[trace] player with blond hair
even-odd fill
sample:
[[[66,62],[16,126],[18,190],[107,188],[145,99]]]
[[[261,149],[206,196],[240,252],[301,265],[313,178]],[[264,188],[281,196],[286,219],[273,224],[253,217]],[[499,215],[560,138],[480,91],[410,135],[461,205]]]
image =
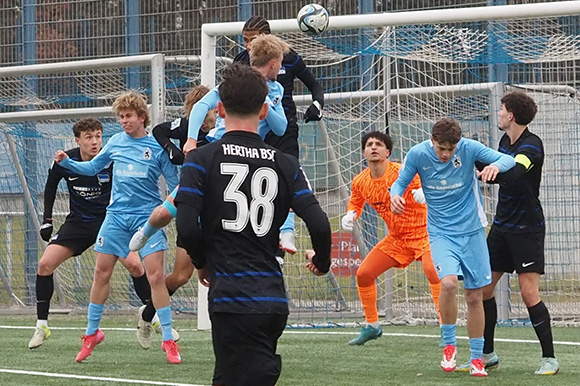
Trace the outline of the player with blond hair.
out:
[[[350,345],[362,345],[370,340],[379,338],[383,333],[379,320],[377,308],[377,290],[375,282],[379,275],[392,268],[404,268],[417,260],[421,260],[425,274],[429,282],[432,296],[438,315],[439,309],[440,283],[431,258],[426,223],[427,210],[418,177],[414,178],[404,195],[409,204],[404,214],[400,216],[394,214],[390,207],[390,188],[399,175],[400,164],[388,161],[393,149],[393,141],[388,134],[380,132],[369,132],[362,137],[362,151],[369,166],[353,179],[351,196],[347,209],[347,213],[342,220],[342,228],[347,231],[353,231],[354,222],[361,214],[365,203],[369,203],[384,220],[390,233],[375,246],[365,258],[356,273],[358,290],[367,324],[358,336],[349,342]]]
[[[163,174],[171,190],[178,184],[177,168],[170,163],[163,149],[146,129],[150,122],[145,98],[132,90],[118,97],[113,104],[113,109],[124,131],[114,135],[95,158],[89,161],[79,162],[71,160],[65,152],[57,150],[54,161],[66,168],[83,175],[95,175],[107,165],[113,162],[113,174],[112,199],[97,238],[95,249],[97,253],[93,284],[91,291],[86,334],[83,338],[83,345],[76,358],[77,363],[84,361],[105,337],[99,325],[110,290],[110,281],[115,264],[119,258],[125,258],[129,252],[129,241],[132,235],[148,217],[152,210],[162,202],[159,187],[159,177]],[[179,347],[174,341],[172,333],[172,318],[168,292],[164,280],[163,268],[164,252],[167,248],[167,239],[164,232],[158,232],[139,252],[145,266],[146,273],[150,284],[153,302],[157,309],[162,329],[163,338],[162,349],[166,352],[168,361],[176,364],[181,362]]]
[[[289,48],[288,44],[273,35],[265,35],[256,40],[256,48],[253,52],[254,58],[252,64],[266,79],[269,91],[266,101],[269,107],[267,116],[259,123],[258,132],[263,139],[271,130],[281,136],[285,132],[287,122],[281,102],[283,95],[283,87],[275,79],[281,65],[283,55]],[[185,154],[197,147],[197,140],[201,128],[208,113],[216,108],[219,101],[219,86],[212,89],[194,105],[189,116],[189,123],[188,138],[183,148]],[[145,241],[162,227],[166,226],[172,219],[164,216],[160,219],[151,218],[133,237],[131,241],[131,250],[139,250]],[[225,132],[224,120],[218,117],[214,128],[207,133],[206,138],[208,142],[218,141]],[[176,215],[171,211],[172,218]]]
[[[182,165],[184,158],[181,148],[187,140],[188,118],[178,118],[172,121],[162,123],[154,127],[152,134],[168,154],[170,160],[173,164]],[[193,273],[194,267],[189,256],[185,250],[178,246],[176,249],[175,260],[172,272],[165,277],[165,282],[170,296],[188,281]],[[138,342],[142,348],[147,349],[151,346],[152,332],[161,333],[161,326],[158,320],[155,320],[156,310],[150,300],[146,305],[140,308],[138,314],[138,328],[136,333]],[[177,187],[166,199],[163,203],[152,212],[144,228],[154,227],[161,228],[169,224],[175,215],[176,211],[173,201],[177,193]],[[194,105],[210,91],[208,87],[201,85],[194,88],[186,95],[184,103],[184,114],[188,117]],[[202,124],[198,140],[203,141],[207,132],[215,126],[217,110],[213,109],[208,112]],[[135,245],[140,239],[141,232],[137,232],[132,238],[129,245],[130,249],[134,251],[141,249],[143,245]],[[179,340],[179,334],[174,329],[173,333],[175,342]],[[180,145],[178,148],[171,139],[177,139]]]
[[[97,235],[105,216],[107,206],[110,200],[112,180],[112,165],[106,167],[94,176],[85,176],[74,174],[54,162],[49,171],[44,192],[44,215],[40,233],[43,240],[49,243],[39,262],[36,280],[37,314],[37,323],[35,331],[27,347],[33,349],[41,346],[51,334],[48,324],[50,301],[54,292],[53,272],[63,263],[71,257],[80,255],[96,242]],[[102,123],[98,119],[89,117],[79,120],[72,127],[77,147],[67,151],[68,156],[75,160],[86,161],[93,159],[101,150],[103,129]],[[133,280],[135,291],[143,303],[150,301],[151,293],[144,269],[138,256],[133,253],[120,260],[130,273]],[[53,236],[52,214],[58,186],[62,178],[66,181],[69,193],[70,211],[60,229]]]
[[[323,89],[302,58],[296,51],[290,49],[284,55],[281,67],[276,79],[284,88],[282,102],[288,123],[286,130],[281,137],[272,132],[265,137],[265,142],[283,152],[294,156],[299,160],[299,147],[298,143],[299,129],[296,105],[293,99],[295,80],[299,80],[311,92],[312,102],[303,115],[304,123],[321,120],[324,103],[324,96]],[[234,58],[234,62],[250,64],[252,46],[255,39],[263,35],[271,35],[270,23],[262,16],[255,15],[247,19],[243,27],[242,32],[245,49]],[[294,240],[294,215],[292,211],[281,228],[280,239],[282,250],[277,253],[280,262],[284,255],[284,251],[294,254],[297,250]]]

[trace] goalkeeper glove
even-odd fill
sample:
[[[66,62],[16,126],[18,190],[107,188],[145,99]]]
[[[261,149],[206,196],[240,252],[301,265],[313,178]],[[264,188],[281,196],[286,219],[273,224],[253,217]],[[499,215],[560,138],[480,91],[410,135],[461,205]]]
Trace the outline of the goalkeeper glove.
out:
[[[415,201],[418,203],[422,204],[426,204],[426,202],[423,190],[424,189],[420,188],[418,189],[414,189],[411,191]]]
[[[47,242],[49,241],[52,235],[53,230],[52,219],[45,219],[43,223],[40,228],[40,235],[43,240]]]
[[[352,232],[354,228],[354,222],[356,218],[356,211],[352,210],[348,211],[346,215],[342,218],[342,226],[343,230],[350,232]]]
[[[304,119],[306,123],[310,122],[311,121],[317,121],[321,120],[322,116],[322,108],[319,102],[318,101],[314,101],[308,108],[305,112],[304,115]]]

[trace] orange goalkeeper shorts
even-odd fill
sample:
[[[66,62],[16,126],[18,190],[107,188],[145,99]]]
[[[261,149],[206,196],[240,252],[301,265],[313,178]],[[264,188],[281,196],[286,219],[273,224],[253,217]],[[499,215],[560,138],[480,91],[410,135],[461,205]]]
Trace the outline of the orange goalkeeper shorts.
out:
[[[374,247],[382,252],[391,257],[398,263],[397,268],[404,268],[422,257],[429,249],[429,242],[428,238],[413,239],[407,240],[395,237],[389,234]]]

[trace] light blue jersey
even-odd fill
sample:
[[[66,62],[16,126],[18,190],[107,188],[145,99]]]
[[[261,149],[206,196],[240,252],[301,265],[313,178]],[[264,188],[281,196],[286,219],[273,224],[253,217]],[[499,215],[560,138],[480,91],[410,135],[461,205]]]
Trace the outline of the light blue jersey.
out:
[[[282,104],[282,99],[284,94],[284,90],[282,85],[276,81],[267,80],[269,91],[265,101],[269,106],[268,114],[265,119],[259,122],[258,133],[263,140],[270,130],[280,137],[285,133],[287,125],[287,119]],[[190,138],[197,139],[201,127],[206,116],[209,111],[216,108],[219,101],[219,86],[215,87],[194,105],[189,117],[188,136]],[[210,142],[218,140],[222,137],[225,132],[225,124],[223,119],[218,116],[215,127],[207,134],[206,139]]]
[[[73,161],[68,157],[60,162],[61,166],[83,175],[95,175],[113,161],[113,183],[111,195],[111,201],[107,208],[107,213],[112,212],[124,214],[144,214],[148,215],[162,202],[158,183],[161,173],[165,178],[169,189],[172,190],[179,184],[177,167],[172,164],[163,149],[154,137],[150,134],[140,138],[134,138],[122,132],[113,135],[101,151],[92,160],[84,162]]]
[[[402,195],[415,175],[419,174],[428,209],[428,231],[430,235],[440,234],[453,235],[467,235],[479,230],[487,225],[487,219],[484,211],[483,202],[475,169],[475,161],[497,165],[501,173],[505,172],[515,166],[515,160],[511,156],[500,153],[485,146],[479,142],[470,139],[462,138],[457,145],[456,150],[450,161],[444,163],[440,161],[435,153],[431,140],[425,141],[411,148],[400,170],[398,178],[391,188],[391,195]]]

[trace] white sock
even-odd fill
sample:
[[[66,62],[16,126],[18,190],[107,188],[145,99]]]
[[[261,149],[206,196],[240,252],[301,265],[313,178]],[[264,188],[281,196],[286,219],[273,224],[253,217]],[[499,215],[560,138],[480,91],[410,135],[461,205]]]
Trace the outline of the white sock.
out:
[[[42,326],[43,326],[48,328],[48,324],[47,320],[37,320],[37,322],[36,327],[39,328]]]
[[[369,325],[374,328],[378,328],[380,326],[380,322],[378,320],[377,322],[369,323],[366,324]]]

